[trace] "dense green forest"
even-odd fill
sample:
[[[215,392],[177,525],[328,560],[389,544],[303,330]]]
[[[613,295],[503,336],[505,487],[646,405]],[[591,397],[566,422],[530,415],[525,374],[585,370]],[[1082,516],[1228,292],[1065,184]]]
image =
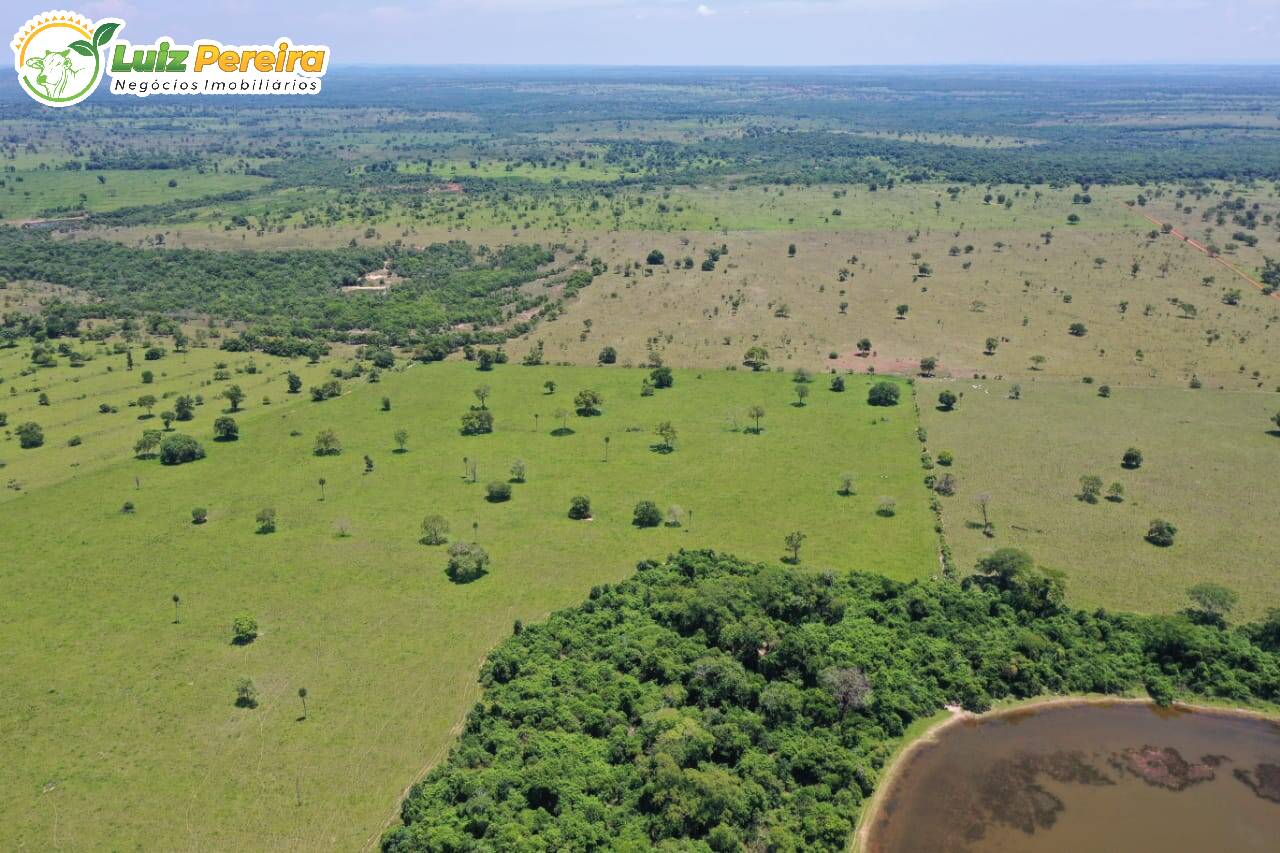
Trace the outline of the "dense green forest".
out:
[[[967,581],[897,582],[872,574],[807,573],[745,562],[711,552],[681,552],[662,564],[643,562],[632,580],[594,589],[584,605],[555,614],[543,625],[522,627],[490,656],[481,673],[486,692],[447,761],[412,789],[402,808],[404,823],[382,839],[386,853],[433,850],[696,849],[843,850],[862,802],[875,787],[879,770],[910,723],[954,702],[977,712],[997,700],[1057,692],[1120,693],[1144,688],[1162,704],[1183,693],[1246,701],[1280,699],[1280,613],[1261,626],[1231,628],[1208,612],[1150,617],[1066,608],[1061,575],[1035,566],[1025,553],[1004,549],[985,559]]]
[[[539,304],[544,300],[519,296],[516,289],[540,276],[542,268],[554,261],[554,252],[536,244],[492,249],[459,241],[433,244],[421,250],[395,246],[251,252],[228,252],[182,249],[141,249],[101,240],[69,241],[39,232],[0,227],[0,280],[33,280],[72,287],[92,295],[96,301],[59,310],[81,317],[116,318],[155,314],[191,317],[203,315],[264,324],[261,333],[305,339],[340,339],[353,330],[368,330],[384,342],[407,346],[424,342],[456,323],[492,325],[503,321],[507,312]],[[344,293],[339,288],[360,283],[361,275],[384,268],[404,279],[385,292]]]

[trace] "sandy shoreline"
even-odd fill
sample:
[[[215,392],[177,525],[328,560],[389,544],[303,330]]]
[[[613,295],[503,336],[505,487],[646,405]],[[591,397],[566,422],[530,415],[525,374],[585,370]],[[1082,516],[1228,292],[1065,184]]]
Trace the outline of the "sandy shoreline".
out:
[[[945,706],[948,716],[930,726],[902,747],[885,768],[870,800],[862,809],[848,849],[854,853],[865,850],[870,829],[874,824],[887,792],[891,789],[909,758],[921,747],[934,742],[949,728],[965,721],[994,718],[1023,711],[1054,706],[1079,705],[1106,705],[1129,704],[1155,705],[1149,698],[1114,696],[1054,696],[1020,702],[978,714],[964,710],[958,705]],[[1280,719],[1280,711],[1176,702],[1170,708],[1200,713],[1274,720]]]

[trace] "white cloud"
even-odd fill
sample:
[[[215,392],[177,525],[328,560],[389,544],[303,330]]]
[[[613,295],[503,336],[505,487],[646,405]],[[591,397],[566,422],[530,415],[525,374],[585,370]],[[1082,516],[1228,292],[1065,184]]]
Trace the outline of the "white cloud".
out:
[[[697,14],[704,17],[714,16],[716,11],[704,4],[700,4],[696,10]]]

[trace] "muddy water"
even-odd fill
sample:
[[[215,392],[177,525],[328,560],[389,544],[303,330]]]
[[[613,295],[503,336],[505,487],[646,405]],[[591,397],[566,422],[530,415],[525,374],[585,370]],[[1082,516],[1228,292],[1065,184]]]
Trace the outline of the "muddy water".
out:
[[[1212,713],[1160,709],[1138,704],[1046,706],[961,722],[942,729],[935,740],[908,754],[886,794],[867,839],[867,853],[1063,853],[1081,851],[1270,851],[1280,851],[1280,724],[1269,721]]]

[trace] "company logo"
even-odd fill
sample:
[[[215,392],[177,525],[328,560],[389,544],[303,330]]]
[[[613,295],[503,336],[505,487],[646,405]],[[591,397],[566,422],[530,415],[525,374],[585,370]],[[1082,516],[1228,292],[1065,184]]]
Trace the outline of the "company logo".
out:
[[[144,97],[150,94],[317,94],[330,60],[329,47],[322,45],[295,45],[283,37],[268,45],[224,45],[211,39],[201,39],[190,45],[179,44],[165,36],[148,45],[136,45],[115,37],[125,22],[110,18],[92,22],[75,12],[53,11],[31,18],[14,36],[15,67],[28,94],[40,103],[56,107],[71,106],[89,97],[105,76],[110,78],[108,92]]]
[[[12,45],[15,57],[15,67],[25,91],[36,100],[49,106],[64,107],[78,103],[93,93],[103,76],[103,50],[124,22],[116,19],[103,19],[95,24],[79,14],[66,11],[51,11],[32,18],[15,34]]]

